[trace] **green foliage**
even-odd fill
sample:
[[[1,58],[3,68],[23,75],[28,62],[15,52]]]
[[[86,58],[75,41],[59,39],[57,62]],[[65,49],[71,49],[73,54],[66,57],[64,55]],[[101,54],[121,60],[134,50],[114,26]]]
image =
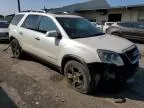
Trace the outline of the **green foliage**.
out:
[[[0,19],[4,19],[4,16],[2,15],[0,15]]]

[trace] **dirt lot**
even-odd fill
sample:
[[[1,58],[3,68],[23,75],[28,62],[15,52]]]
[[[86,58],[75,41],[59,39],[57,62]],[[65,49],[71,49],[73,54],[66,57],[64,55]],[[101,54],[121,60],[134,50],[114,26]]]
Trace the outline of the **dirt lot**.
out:
[[[20,60],[14,59],[11,53],[10,49],[5,52],[2,53],[0,52],[0,108],[144,108],[144,70],[142,67],[144,67],[143,62],[144,64],[144,58],[142,57],[141,63],[141,67],[138,73],[135,76],[133,80],[129,81],[129,83],[122,86],[117,87],[116,85],[105,85],[105,87],[99,87],[98,91],[92,95],[87,95],[81,94],[75,91],[68,87],[68,85],[65,79],[62,75],[60,75],[58,70],[54,68],[31,57],[26,57],[22,60]],[[8,44],[0,44],[0,51],[3,50],[7,45]],[[144,45],[140,45],[141,52],[144,52]],[[108,92],[105,91],[110,91]]]

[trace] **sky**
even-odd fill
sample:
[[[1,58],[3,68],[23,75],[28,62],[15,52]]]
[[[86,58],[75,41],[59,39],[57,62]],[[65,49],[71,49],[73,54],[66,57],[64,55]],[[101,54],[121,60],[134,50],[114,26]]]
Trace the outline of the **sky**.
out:
[[[21,10],[38,10],[44,8],[44,6],[47,8],[53,8],[60,7],[71,4],[82,2],[89,1],[87,0],[20,0],[21,2]],[[17,0],[1,0],[0,7],[0,14],[4,14],[5,15],[13,13],[16,13],[17,11]],[[144,0],[105,0],[112,6],[127,5],[142,4],[144,4]]]

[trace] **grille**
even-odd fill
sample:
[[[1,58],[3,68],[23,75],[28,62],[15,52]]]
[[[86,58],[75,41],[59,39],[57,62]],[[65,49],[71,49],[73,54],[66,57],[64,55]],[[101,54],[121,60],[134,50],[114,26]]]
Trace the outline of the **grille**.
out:
[[[130,61],[130,62],[135,63],[137,62],[140,56],[140,55],[139,51],[137,47],[134,47],[134,48],[130,50],[125,52],[126,55]]]

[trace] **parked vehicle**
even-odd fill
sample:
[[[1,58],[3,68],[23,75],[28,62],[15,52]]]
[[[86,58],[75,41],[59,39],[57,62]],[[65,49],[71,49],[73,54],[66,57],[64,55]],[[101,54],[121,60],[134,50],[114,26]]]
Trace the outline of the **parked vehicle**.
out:
[[[103,27],[103,31],[106,32],[109,27],[115,23],[116,22],[105,22],[104,26]]]
[[[110,27],[107,31],[107,33],[108,33],[119,36],[125,38],[129,39],[136,40],[144,41],[144,23],[140,22],[119,22],[115,24]]]
[[[61,14],[56,14],[33,12],[26,12],[17,14],[13,19],[9,27],[9,38],[11,43],[12,53],[15,58],[19,58],[23,56],[24,52],[30,53],[31,54],[57,66],[61,71],[61,73],[65,75],[68,81],[72,88],[82,93],[88,94],[96,87],[100,80],[105,79],[111,79],[120,82],[124,82],[135,74],[139,65],[140,54],[137,46],[133,43],[123,38],[117,37],[102,33],[101,31],[92,25],[89,21],[82,17],[73,15]]]
[[[0,41],[3,40],[8,40],[9,39],[8,30],[8,22],[4,20],[0,20]]]
[[[97,22],[90,22],[93,24],[99,29],[102,30],[103,28],[104,27]]]

